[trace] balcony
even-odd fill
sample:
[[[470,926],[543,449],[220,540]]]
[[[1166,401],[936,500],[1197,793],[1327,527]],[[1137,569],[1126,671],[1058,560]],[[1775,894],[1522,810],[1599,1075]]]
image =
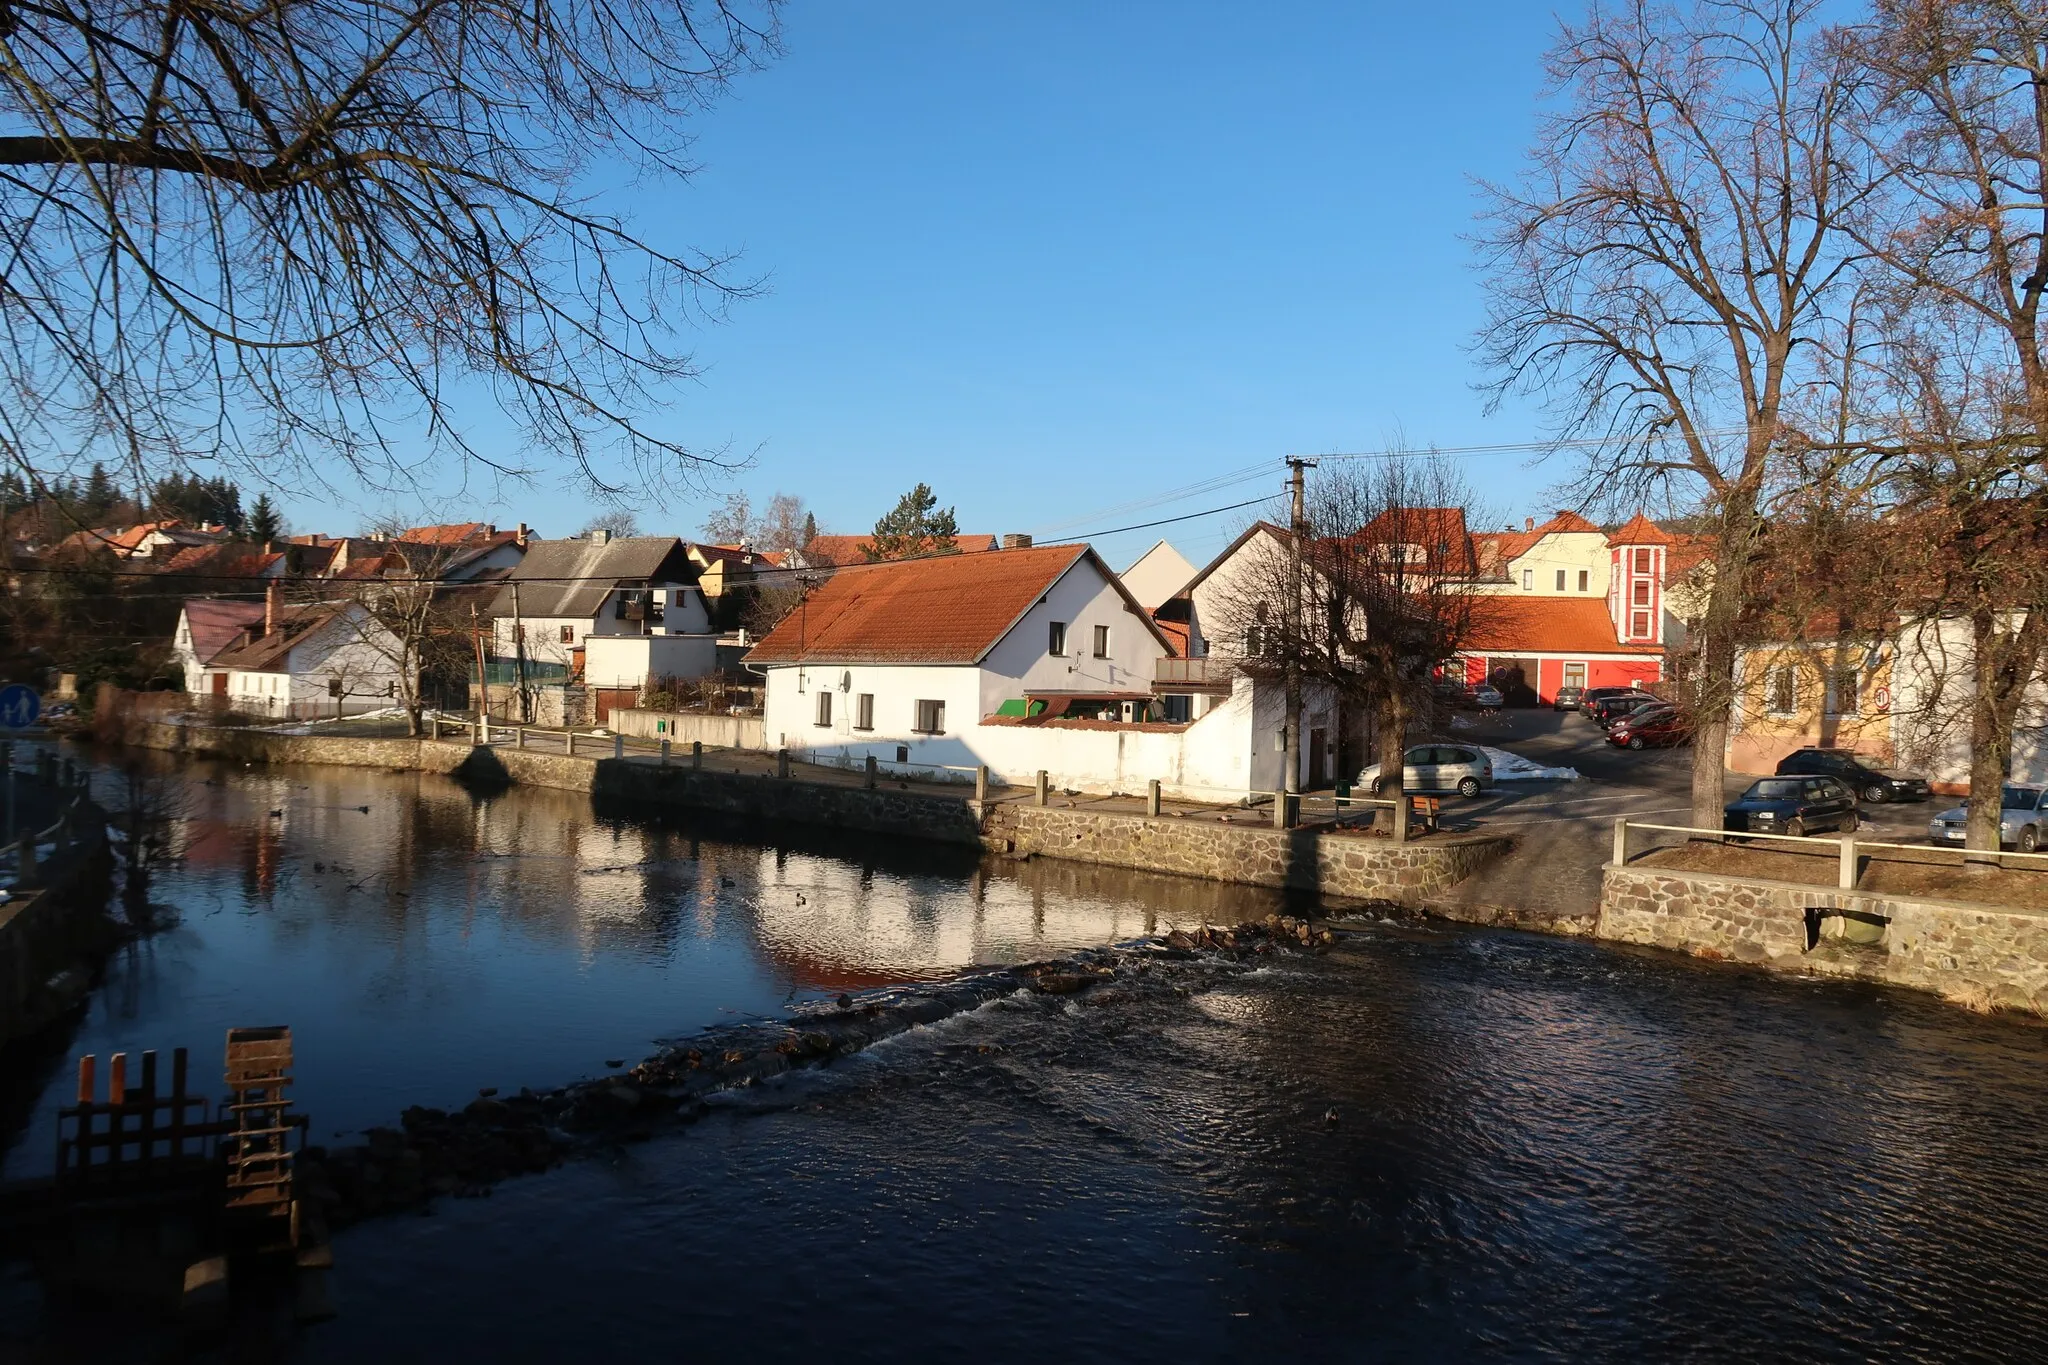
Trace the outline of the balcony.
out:
[[[1151,689],[1154,694],[1205,694],[1228,695],[1238,668],[1235,660],[1213,656],[1194,658],[1161,658],[1155,661],[1155,674]]]

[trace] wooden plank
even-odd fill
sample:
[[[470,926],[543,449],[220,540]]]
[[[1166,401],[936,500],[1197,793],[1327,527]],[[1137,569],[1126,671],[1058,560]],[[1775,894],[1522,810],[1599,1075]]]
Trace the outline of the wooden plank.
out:
[[[143,1103],[139,1126],[140,1162],[144,1179],[148,1178],[154,1164],[156,1131],[156,1114],[159,1102],[156,1094],[157,1072],[157,1052],[153,1049],[143,1051],[139,1089]]]
[[[186,1133],[186,1124],[184,1118],[188,1076],[188,1053],[185,1047],[177,1047],[173,1052],[172,1075],[172,1098],[174,1102],[170,1156],[175,1159],[183,1156],[183,1145]]]

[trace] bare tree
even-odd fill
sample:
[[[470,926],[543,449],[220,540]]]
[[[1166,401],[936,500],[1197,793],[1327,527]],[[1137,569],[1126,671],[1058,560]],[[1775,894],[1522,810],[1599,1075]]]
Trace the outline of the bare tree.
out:
[[[1896,548],[1915,565],[1900,608],[1918,623],[1907,634],[1910,665],[1926,680],[1927,732],[1967,728],[1971,792],[1965,844],[1974,850],[1998,848],[2001,800],[2023,703],[2048,668],[2048,354],[2043,348],[2041,307],[2048,290],[2048,7],[2037,0],[1885,0],[1849,47],[1872,71],[1861,122],[1889,189],[1850,220],[1887,309],[1884,352],[1871,386],[1890,400],[1884,439],[1842,445],[1912,531]]]
[[[470,658],[469,622],[457,611],[457,589],[446,581],[446,571],[463,547],[393,541],[373,573],[309,582],[302,590],[317,600],[341,607],[335,619],[367,666],[356,671],[392,682],[394,701],[405,711],[410,735],[423,733],[425,685],[437,674],[462,668]],[[343,666],[333,674],[347,692],[355,680]]]
[[[1490,598],[1476,590],[1476,570],[1466,526],[1476,516],[1470,491],[1453,466],[1416,454],[1382,461],[1327,461],[1307,478],[1302,505],[1301,612],[1293,615],[1295,561],[1291,533],[1267,522],[1269,534],[1245,541],[1233,563],[1220,573],[1203,631],[1237,656],[1240,669],[1257,677],[1281,673],[1291,661],[1308,687],[1334,699],[1340,723],[1339,761],[1350,759],[1350,717],[1369,717],[1383,776],[1378,791],[1399,793],[1407,731],[1423,712],[1434,673],[1485,625]]]
[[[812,536],[806,534],[806,526],[814,522],[800,497],[778,492],[770,498],[752,537],[754,549],[775,552],[801,551]]]
[[[727,495],[725,502],[706,517],[701,530],[709,543],[723,545],[737,545],[750,539],[754,533],[755,522],[750,499],[743,490],[734,490]]]
[[[1739,621],[1752,592],[1750,571],[1765,497],[1801,401],[1829,392],[1834,376],[1825,361],[1850,263],[1840,221],[1871,191],[1850,120],[1859,68],[1818,24],[1819,0],[1701,0],[1683,5],[1620,0],[1594,4],[1584,24],[1565,28],[1548,61],[1560,109],[1543,120],[1527,176],[1516,186],[1490,186],[1490,224],[1479,242],[1493,292],[1480,350],[1495,374],[1495,393],[1533,392],[1549,406],[1562,436],[1599,438],[1585,476],[1613,504],[1651,499],[1704,505],[1713,531],[1713,578],[1693,643],[1690,704],[1697,726],[1692,775],[1693,823],[1718,829],[1723,801],[1722,773]]]
[[[640,536],[641,529],[636,515],[632,511],[621,509],[612,509],[593,517],[585,523],[579,534],[587,536],[594,531],[603,531],[616,538],[626,538]]]
[[[481,450],[452,416],[457,394],[489,393],[516,422],[532,451],[566,455],[589,483],[607,489],[697,456],[642,418],[651,388],[693,372],[673,340],[680,307],[718,308],[747,287],[728,278],[727,262],[662,245],[599,206],[583,189],[589,169],[687,175],[687,120],[772,49],[775,0],[651,0],[523,6],[478,0],[302,0],[288,7],[144,0],[125,6],[7,5],[0,25],[0,103],[13,125],[0,140],[0,389],[0,455],[38,489],[50,481],[47,452],[79,450],[125,462],[136,479],[195,461],[277,477],[283,465],[317,481],[336,468],[388,483],[452,455],[494,472],[521,472],[520,457]]]

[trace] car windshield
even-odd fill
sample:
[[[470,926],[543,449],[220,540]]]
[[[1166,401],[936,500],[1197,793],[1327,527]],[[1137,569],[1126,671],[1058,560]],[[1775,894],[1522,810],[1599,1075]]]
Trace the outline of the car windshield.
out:
[[[2038,789],[2015,786],[2008,786],[2003,789],[2002,798],[2002,808],[2010,810],[2030,811],[2036,809],[2039,800],[2043,793]]]
[[[1745,799],[1789,799],[1798,797],[1801,793],[1803,784],[1800,780],[1778,779],[1768,779],[1755,783],[1745,794]]]

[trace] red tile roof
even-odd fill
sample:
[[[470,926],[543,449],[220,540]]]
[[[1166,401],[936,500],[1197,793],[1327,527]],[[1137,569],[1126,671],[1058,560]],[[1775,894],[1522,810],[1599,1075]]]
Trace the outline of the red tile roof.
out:
[[[1618,641],[1604,601],[1588,598],[1532,597],[1513,595],[1489,595],[1476,598],[1473,623],[1461,650],[1468,653],[1509,654],[1522,652],[1552,654],[1662,654],[1662,645],[1623,645]]]
[[[813,538],[804,548],[805,557],[812,565],[852,565],[870,562],[861,548],[872,541],[872,534],[850,535],[821,535]],[[979,553],[995,551],[998,547],[997,538],[991,535],[962,535],[955,536],[955,547],[963,553]]]
[[[1677,538],[1651,521],[1639,511],[1630,521],[1610,535],[1607,542],[1608,546],[1671,545],[1678,543]]]
[[[1122,591],[1113,573],[1083,544],[971,554],[956,554],[849,567],[825,581],[750,651],[746,662],[757,664],[808,662],[971,664],[978,663],[1065,573],[1084,560],[1091,560],[1106,582]],[[1150,619],[1132,603],[1133,614],[1150,625]]]
[[[346,610],[346,604],[310,603],[286,606],[279,614],[278,629],[269,635],[255,634],[243,644],[241,635],[209,660],[212,667],[248,671],[283,671],[288,664],[290,650],[338,617]],[[255,626],[260,631],[263,618],[260,608]]]
[[[1474,572],[1473,545],[1462,508],[1393,508],[1376,515],[1351,538],[1354,543],[1364,545],[1415,545],[1423,548],[1428,568],[1435,573],[1458,575]]]
[[[201,663],[207,663],[235,641],[245,627],[260,625],[265,615],[265,603],[210,599],[194,599],[185,601],[183,610],[189,627],[194,652]]]
[[[411,528],[400,533],[395,539],[412,543],[443,546],[456,545],[493,534],[495,530],[489,524],[473,522]]]

